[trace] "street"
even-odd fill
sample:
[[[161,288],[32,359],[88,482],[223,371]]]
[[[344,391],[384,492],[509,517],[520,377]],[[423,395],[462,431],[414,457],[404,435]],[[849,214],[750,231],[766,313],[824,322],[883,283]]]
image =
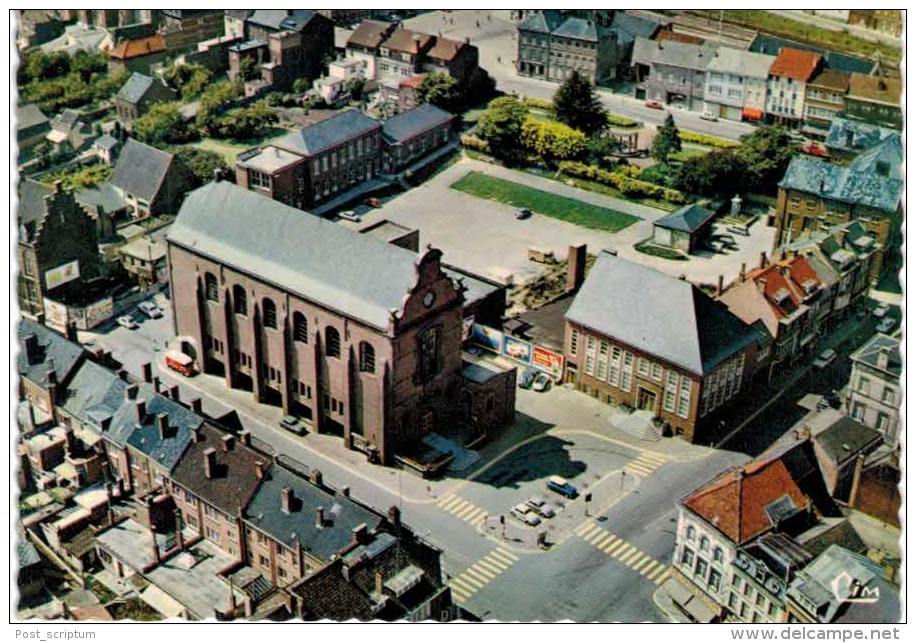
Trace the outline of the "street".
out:
[[[419,15],[405,21],[405,27],[422,32],[437,34],[457,40],[468,38],[479,49],[480,65],[495,79],[498,89],[505,93],[514,93],[518,95],[548,100],[552,98],[559,85],[555,83],[543,81],[518,75],[514,66],[517,38],[515,25],[510,19],[508,10],[459,10],[450,12],[435,11]],[[753,131],[754,127],[748,124],[725,120],[714,122],[702,120],[699,113],[676,108],[669,108],[679,128],[725,138],[735,139]],[[598,87],[598,93],[603,103],[611,113],[635,119],[651,125],[660,125],[669,112],[646,107],[644,103],[630,95],[616,94],[608,88]]]
[[[143,363],[152,360],[154,374],[167,386],[178,385],[183,402],[200,396],[204,413],[218,419],[233,411],[239,423],[274,452],[321,470],[327,483],[334,487],[348,486],[353,497],[383,512],[390,506],[399,505],[406,523],[443,551],[443,566],[457,601],[483,618],[534,620],[621,621],[664,620],[652,601],[652,594],[666,574],[674,542],[675,497],[705,481],[713,473],[747,458],[743,454],[711,450],[672,439],[645,443],[613,427],[621,412],[561,386],[544,394],[520,389],[517,400],[517,422],[479,451],[481,459],[472,471],[430,481],[395,468],[370,465],[361,454],[345,449],[338,437],[323,435],[295,436],[279,428],[280,408],[256,404],[248,392],[227,389],[222,379],[207,375],[186,378],[164,367],[163,354],[171,334],[169,302],[161,293],[154,298],[166,311],[163,319],[143,320],[135,331],[109,324],[97,333],[80,333],[80,341],[104,345],[124,368],[138,377]],[[532,529],[508,514],[511,507],[537,495],[557,513]],[[545,488],[545,479],[552,475],[565,476],[581,493],[572,501]],[[537,547],[539,531],[545,532],[548,549]]]

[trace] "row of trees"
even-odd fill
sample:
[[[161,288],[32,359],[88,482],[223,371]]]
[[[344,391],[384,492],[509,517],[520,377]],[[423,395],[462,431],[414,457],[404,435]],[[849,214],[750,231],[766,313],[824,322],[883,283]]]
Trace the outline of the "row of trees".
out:
[[[24,54],[17,72],[17,83],[22,103],[34,103],[43,111],[53,113],[65,108],[74,108],[109,98],[115,94],[124,82],[125,76],[121,74],[109,75],[107,69],[107,55],[102,53],[77,52],[72,56],[64,52],[45,53],[38,49]]]

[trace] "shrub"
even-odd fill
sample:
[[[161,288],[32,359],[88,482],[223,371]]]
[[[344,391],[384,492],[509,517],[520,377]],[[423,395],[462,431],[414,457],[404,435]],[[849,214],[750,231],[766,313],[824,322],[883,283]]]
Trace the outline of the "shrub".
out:
[[[615,188],[628,197],[665,200],[674,203],[685,203],[687,199],[683,193],[630,177],[625,174],[603,170],[594,166],[572,161],[564,161],[559,164],[560,171],[571,176],[591,180]]]
[[[622,163],[613,168],[611,171],[615,174],[628,177],[635,179],[639,179],[641,175],[641,170],[638,166]]]
[[[737,147],[739,143],[731,140],[707,135],[695,132],[685,131],[680,131],[680,138],[682,142],[693,143],[710,147],[725,148]]]
[[[529,118],[523,124],[521,134],[521,143],[525,148],[546,160],[566,160],[578,157],[585,151],[587,139],[583,133],[559,122],[551,121],[539,121]]]
[[[460,141],[463,146],[469,149],[484,153],[489,153],[489,146],[487,142],[471,134],[464,134],[460,136]]]
[[[609,125],[619,127],[636,127],[640,123],[634,119],[614,114],[607,114],[607,121]]]
[[[522,103],[526,108],[537,109],[549,112],[553,112],[553,104],[551,101],[547,100],[529,97],[525,97],[522,101]]]

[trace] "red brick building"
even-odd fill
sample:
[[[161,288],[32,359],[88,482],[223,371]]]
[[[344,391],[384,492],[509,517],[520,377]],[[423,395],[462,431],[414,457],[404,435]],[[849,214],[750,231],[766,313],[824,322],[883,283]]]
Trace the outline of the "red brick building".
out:
[[[175,331],[204,372],[225,377],[227,386],[249,390],[257,401],[273,404],[304,419],[314,431],[342,435],[347,445],[390,460],[395,451],[410,449],[425,434],[452,418],[461,384],[462,290],[441,268],[441,252],[430,248],[417,254],[304,213],[226,182],[215,182],[189,194],[167,239]]]

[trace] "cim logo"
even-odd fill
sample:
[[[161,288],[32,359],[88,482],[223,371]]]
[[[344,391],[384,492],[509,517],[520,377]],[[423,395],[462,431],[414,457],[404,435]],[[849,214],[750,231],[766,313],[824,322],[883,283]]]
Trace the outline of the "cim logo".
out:
[[[876,603],[880,598],[880,588],[876,587],[872,589],[866,587],[848,573],[844,571],[837,576],[831,583],[831,589],[838,603]]]

